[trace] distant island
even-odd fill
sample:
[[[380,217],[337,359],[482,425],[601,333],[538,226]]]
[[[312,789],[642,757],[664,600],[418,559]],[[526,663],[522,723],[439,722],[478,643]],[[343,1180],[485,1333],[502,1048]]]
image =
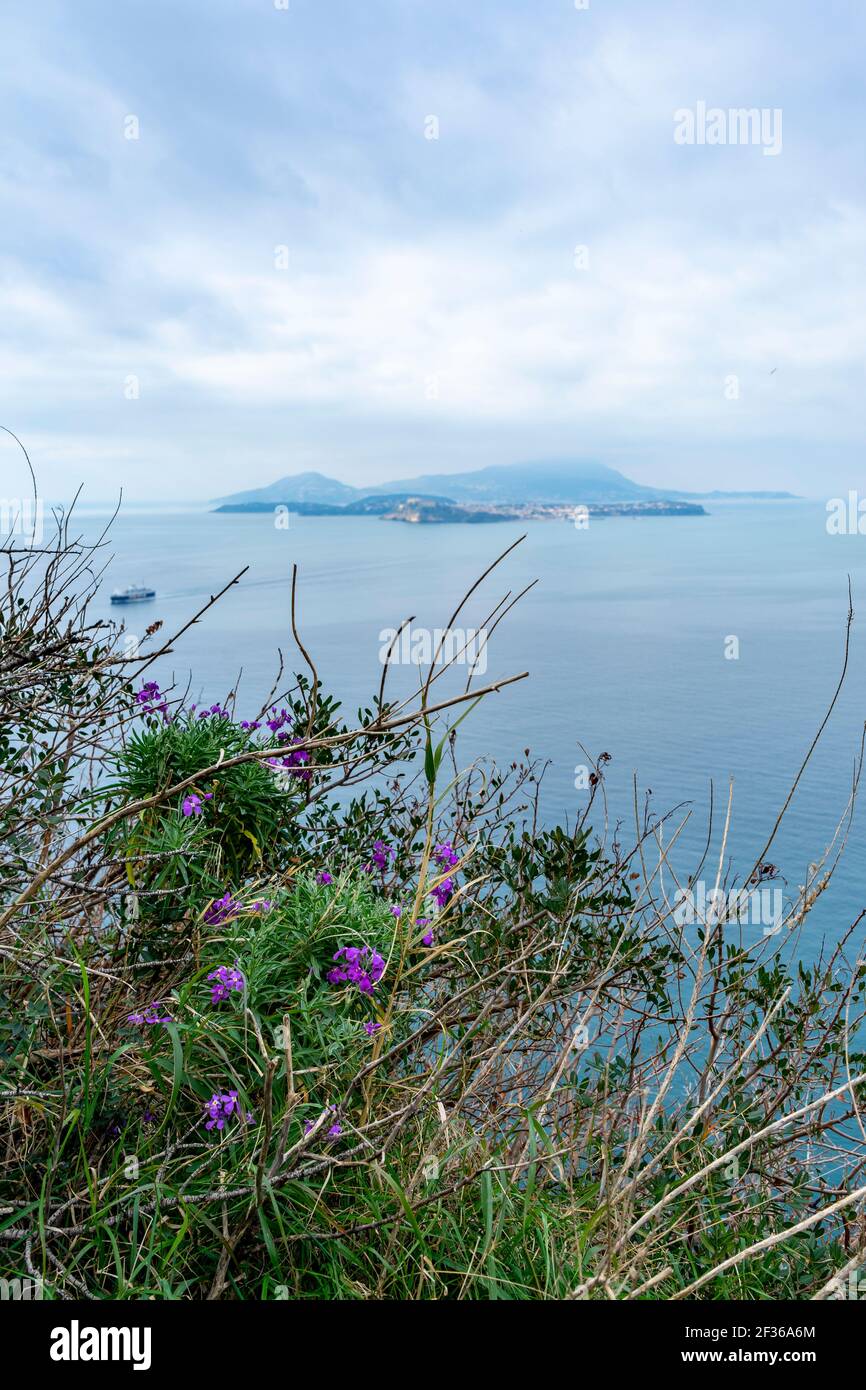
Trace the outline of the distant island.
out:
[[[299,516],[377,516],[383,519],[415,524],[489,523],[520,520],[576,520],[581,512],[588,518],[658,516],[706,516],[706,510],[698,503],[672,500],[576,504],[527,503],[484,507],[460,504],[446,498],[405,495],[396,495],[383,498],[366,498],[343,506],[325,503],[286,501],[225,503],[215,508],[216,513],[271,514],[279,505]]]
[[[284,477],[266,487],[240,492],[218,500],[217,513],[272,512],[278,505],[303,516],[371,516],[412,524],[489,523],[514,520],[573,519],[577,508],[583,508],[587,517],[706,516],[701,499],[793,500],[793,494],[782,492],[683,493],[647,487],[600,463],[584,460],[554,460],[488,467],[465,473],[432,475],[359,489],[314,471]]]

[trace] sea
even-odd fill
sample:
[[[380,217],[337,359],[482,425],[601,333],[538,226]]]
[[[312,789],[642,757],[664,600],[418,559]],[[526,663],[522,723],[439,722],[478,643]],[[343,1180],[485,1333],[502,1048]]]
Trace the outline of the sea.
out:
[[[700,877],[714,887],[731,795],[723,870],[743,878],[758,858],[837,688],[843,664],[850,581],[855,611],[845,683],[765,861],[773,864],[771,883],[790,899],[836,838],[848,841],[831,883],[797,936],[796,950],[808,963],[846,930],[866,907],[865,817],[859,805],[847,819],[866,713],[866,536],[829,534],[825,505],[819,501],[708,501],[706,516],[591,518],[587,526],[558,520],[470,525],[411,525],[379,519],[218,513],[202,507],[124,507],[108,533],[112,561],[94,613],[123,620],[131,637],[159,618],[165,633],[178,630],[242,569],[242,578],[185,633],[155,674],[201,706],[235,693],[238,717],[253,717],[270,690],[282,656],[287,672],[303,668],[291,632],[291,576],[298,569],[296,622],[324,686],[341,700],[347,717],[370,703],[380,686],[382,648],[404,620],[410,619],[414,650],[424,655],[424,635],[446,627],[462,597],[505,549],[519,542],[471,595],[453,628],[489,633],[474,688],[525,672],[527,677],[486,696],[458,728],[458,762],[462,768],[477,759],[507,767],[530,752],[545,767],[538,802],[543,824],[575,823],[588,806],[587,771],[604,752],[604,797],[597,793],[591,824],[600,839],[629,849],[646,817],[665,817],[663,834],[678,881],[684,884],[710,846]],[[123,611],[109,604],[110,589],[141,581],[155,587],[156,599]],[[387,690],[406,697],[417,682],[419,667],[397,661],[389,671]],[[469,669],[457,666],[432,688],[441,700],[464,688]],[[99,508],[83,508],[73,529],[91,538],[105,522]],[[490,631],[498,613],[530,584],[528,591]]]

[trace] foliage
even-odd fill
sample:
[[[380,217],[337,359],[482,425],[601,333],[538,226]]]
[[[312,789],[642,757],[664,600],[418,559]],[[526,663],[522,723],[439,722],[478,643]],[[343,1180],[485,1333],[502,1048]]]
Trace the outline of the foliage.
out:
[[[246,722],[235,715],[235,693],[205,712],[158,688],[149,666],[171,643],[122,657],[117,631],[88,619],[93,558],[62,531],[48,558],[13,554],[0,619],[0,828],[4,844],[0,898],[2,1107],[8,1135],[0,1186],[0,1258],[3,1276],[44,1275],[48,1297],[129,1298],[807,1298],[826,1290],[863,1243],[858,1130],[866,1058],[856,1049],[865,975],[851,931],[809,970],[796,961],[796,937],[817,892],[791,904],[784,931],[751,941],[730,917],[682,926],[663,885],[667,864],[656,821],[638,827],[631,851],[589,834],[607,755],[597,763],[588,814],[574,827],[538,824],[538,769],[528,760],[505,772],[457,763],[452,704],[437,710],[426,686],[409,712],[379,696],[349,724],[310,668]]]

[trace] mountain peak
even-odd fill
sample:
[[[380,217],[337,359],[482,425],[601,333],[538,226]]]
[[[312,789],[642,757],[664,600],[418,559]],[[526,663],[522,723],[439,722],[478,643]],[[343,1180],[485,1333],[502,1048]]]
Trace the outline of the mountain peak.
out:
[[[306,471],[292,475],[288,475],[264,487],[248,490],[217,499],[217,503],[264,503],[299,502],[326,503],[341,505],[353,501],[359,494],[360,490],[316,471]]]

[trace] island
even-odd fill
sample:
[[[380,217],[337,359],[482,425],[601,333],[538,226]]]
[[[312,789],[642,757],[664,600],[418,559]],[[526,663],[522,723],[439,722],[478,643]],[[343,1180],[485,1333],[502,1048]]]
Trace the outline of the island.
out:
[[[213,509],[219,513],[252,514],[273,514],[277,509],[303,516],[368,516],[415,525],[450,524],[485,524],[510,521],[555,520],[574,522],[618,517],[703,516],[707,513],[700,503],[664,499],[640,500],[624,502],[550,503],[536,502],[483,505],[456,501],[446,497],[402,495],[369,496],[346,504],[292,500],[226,502]]]

